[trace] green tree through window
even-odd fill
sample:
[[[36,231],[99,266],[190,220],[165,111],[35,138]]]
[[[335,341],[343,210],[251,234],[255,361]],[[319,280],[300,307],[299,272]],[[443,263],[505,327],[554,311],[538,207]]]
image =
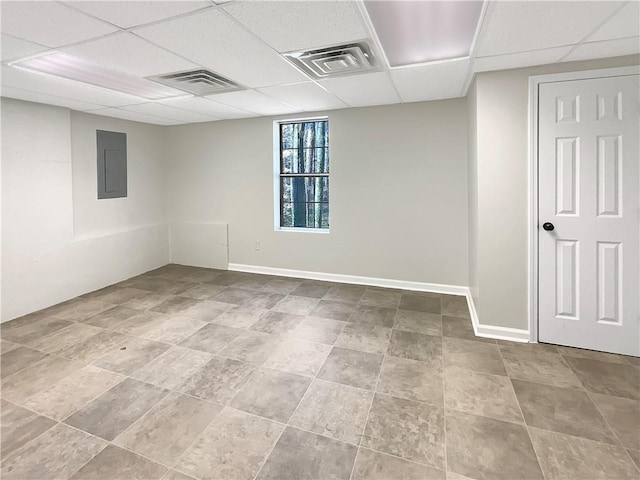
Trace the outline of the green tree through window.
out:
[[[325,229],[329,228],[329,133],[328,120],[308,121],[284,122],[279,124],[280,202],[280,226]]]

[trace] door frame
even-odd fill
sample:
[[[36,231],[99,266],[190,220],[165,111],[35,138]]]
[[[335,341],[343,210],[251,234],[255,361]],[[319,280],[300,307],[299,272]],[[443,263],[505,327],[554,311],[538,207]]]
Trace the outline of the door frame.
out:
[[[640,65],[622,67],[539,75],[529,76],[528,135],[528,274],[528,329],[531,343],[538,343],[539,320],[538,313],[539,294],[538,287],[538,264],[539,258],[538,231],[539,216],[538,207],[538,177],[539,173],[538,162],[538,93],[540,84],[569,81],[635,75],[640,74]]]

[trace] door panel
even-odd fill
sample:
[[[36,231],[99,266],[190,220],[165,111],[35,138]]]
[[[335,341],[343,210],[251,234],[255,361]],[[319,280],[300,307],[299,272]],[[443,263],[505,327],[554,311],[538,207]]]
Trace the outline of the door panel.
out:
[[[545,83],[539,86],[538,141],[539,225],[549,221],[555,228],[549,231],[538,228],[539,308],[539,341],[618,353],[640,355],[640,288],[639,283],[640,247],[640,155],[638,144],[640,117],[638,92],[640,88],[639,75]]]

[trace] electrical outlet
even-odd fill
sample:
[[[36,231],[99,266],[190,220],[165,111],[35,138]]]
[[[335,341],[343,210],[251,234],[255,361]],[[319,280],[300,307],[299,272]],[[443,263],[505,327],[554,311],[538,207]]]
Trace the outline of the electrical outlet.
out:
[[[261,247],[260,242],[261,241],[256,241],[254,245],[254,250],[259,251]]]

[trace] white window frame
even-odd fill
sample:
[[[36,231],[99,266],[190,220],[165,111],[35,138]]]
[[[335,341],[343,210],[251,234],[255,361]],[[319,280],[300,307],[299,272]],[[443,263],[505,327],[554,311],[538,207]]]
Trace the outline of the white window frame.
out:
[[[320,121],[329,121],[328,116],[320,116],[316,117],[291,118],[273,121],[273,168],[274,200],[274,231],[279,232],[291,232],[321,234],[330,234],[330,228],[283,227],[280,225],[281,221],[281,202],[280,179],[280,125],[284,123],[293,123],[309,121],[315,122]],[[329,214],[331,217],[331,194],[329,194]],[[329,150],[331,148],[329,143]]]

